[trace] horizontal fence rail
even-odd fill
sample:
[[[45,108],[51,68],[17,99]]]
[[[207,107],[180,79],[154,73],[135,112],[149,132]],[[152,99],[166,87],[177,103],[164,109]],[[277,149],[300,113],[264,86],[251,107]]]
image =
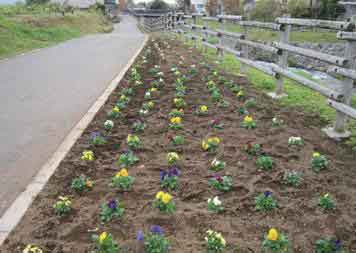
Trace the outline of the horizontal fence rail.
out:
[[[174,12],[166,14],[160,19],[152,23],[148,22],[147,26],[151,26],[148,31],[172,31],[183,35],[187,39],[193,40],[196,47],[200,41],[203,47],[215,49],[221,57],[225,52],[232,54],[242,63],[241,72],[246,72],[246,66],[254,68],[276,78],[276,91],[271,96],[277,98],[285,96],[283,92],[284,80],[283,78],[287,78],[318,92],[328,98],[327,103],[336,110],[336,119],[332,128],[323,129],[330,136],[347,137],[349,134],[346,129],[347,118],[352,118],[356,119],[356,110],[350,106],[356,78],[356,39],[355,24],[348,21],[337,21],[310,19],[301,19],[285,17],[281,17],[276,19],[275,23],[269,23],[257,21],[245,21],[241,16],[225,15],[219,15],[215,17],[209,17],[196,13],[189,15]],[[289,40],[293,26],[319,28],[335,30],[335,36],[341,41],[345,41],[346,47],[344,57],[332,55],[292,45]],[[289,69],[288,66],[288,54],[298,55],[314,59],[330,64],[327,72],[342,77],[341,84],[341,89],[337,89],[325,83],[316,82]],[[279,31],[280,40],[269,44],[263,42],[248,40],[249,34],[247,28],[251,28],[249,27]],[[277,57],[277,62],[260,62],[250,59],[249,54],[249,48],[253,48],[271,53]],[[239,33],[226,31],[225,24],[229,22],[241,26],[243,32]],[[209,27],[209,22],[215,22],[220,23],[219,29],[213,29]],[[226,39],[233,42],[236,46],[232,48],[225,43]],[[217,44],[209,42],[212,37]],[[202,21],[203,25],[197,23],[198,19]],[[241,50],[236,50],[237,45]],[[165,22],[164,26],[161,22]]]

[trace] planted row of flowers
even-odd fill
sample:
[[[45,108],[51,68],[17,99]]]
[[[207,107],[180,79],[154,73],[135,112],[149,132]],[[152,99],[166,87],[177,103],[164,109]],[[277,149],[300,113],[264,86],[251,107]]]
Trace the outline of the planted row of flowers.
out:
[[[180,207],[175,196],[181,179],[185,171],[182,165],[182,157],[190,155],[183,153],[183,145],[187,143],[184,137],[187,110],[187,87],[199,71],[196,65],[191,65],[185,73],[184,69],[179,67],[184,65],[184,58],[180,57],[178,64],[171,67],[170,73],[163,73],[160,66],[156,65],[149,69],[149,73],[152,80],[145,91],[142,105],[138,112],[140,118],[131,125],[132,132],[125,138],[127,150],[120,154],[117,162],[118,170],[110,179],[108,183],[108,189],[117,189],[121,191],[130,191],[141,180],[130,175],[130,168],[139,162],[138,153],[144,144],[142,136],[148,126],[146,118],[159,106],[154,99],[161,93],[161,88],[170,84],[165,82],[165,75],[170,75],[174,77],[174,96],[171,109],[167,116],[170,142],[169,152],[165,154],[167,165],[159,173],[160,189],[153,198],[152,207],[158,210],[159,215],[174,215]],[[214,174],[209,180],[209,185],[223,194],[209,196],[207,200],[207,210],[213,215],[220,215],[225,212],[224,203],[224,193],[231,191],[233,187],[233,177],[224,173],[224,169],[229,166],[223,159],[222,149],[223,141],[218,135],[224,128],[224,122],[216,117],[209,122],[212,130],[201,142],[201,149],[207,153],[210,160],[208,170]],[[212,71],[205,81],[213,104],[221,108],[230,107],[230,103],[225,99],[219,85],[223,84],[236,95],[236,99],[239,104],[236,112],[242,115],[241,127],[245,128],[250,131],[258,127],[258,122],[250,111],[256,104],[256,100],[248,97],[244,90],[239,86],[221,76],[217,71]],[[109,112],[106,119],[103,123],[103,131],[91,134],[91,145],[105,145],[111,133],[124,117],[124,111],[128,104],[135,95],[138,87],[142,87],[147,84],[142,78],[138,66],[130,69],[129,78],[129,86],[123,88],[116,104]],[[143,252],[150,253],[162,253],[169,252],[172,248],[172,244],[161,226],[152,224],[148,230],[142,229],[137,232],[137,241]],[[287,236],[273,227],[266,231],[261,247],[263,252],[291,252],[291,246]],[[102,223],[107,224],[125,216],[124,204],[119,198],[105,200],[100,206],[99,218]],[[252,142],[245,145],[244,150],[250,158],[256,159],[256,168],[267,172],[274,169],[275,165],[274,159],[264,151],[262,145]],[[103,253],[113,253],[120,252],[120,247],[113,235],[107,230],[93,236],[92,240],[94,252]],[[200,239],[205,240],[206,251],[210,253],[225,252],[229,250],[229,242],[225,240],[223,233],[207,227],[206,234]],[[270,190],[257,194],[255,201],[255,208],[259,211],[268,212],[279,207],[278,202]],[[314,251],[320,253],[338,252],[342,250],[341,241],[332,238],[317,240]],[[72,189],[79,193],[84,194],[95,187],[95,183],[84,174],[72,180]],[[60,197],[53,207],[56,214],[60,216],[69,215],[72,209],[72,200],[69,196]],[[158,52],[161,61],[165,61],[166,57],[159,44],[153,40],[153,48],[147,48],[139,64],[146,65],[152,55],[152,51]],[[312,155],[311,167],[316,172],[327,168],[328,162],[325,156],[316,152]],[[285,173],[284,182],[295,187],[301,184],[302,175],[294,170]],[[330,194],[323,194],[319,201],[319,206],[325,210],[333,210],[336,205]],[[198,117],[209,117],[212,105],[200,104],[192,112]],[[87,163],[93,162],[97,157],[93,150],[83,150],[81,159]],[[289,146],[299,148],[303,147],[305,141],[300,137],[291,137],[288,141]],[[33,252],[42,253],[40,247],[33,245],[28,245],[23,252]],[[284,123],[277,116],[271,123],[273,127],[282,127]],[[165,48],[169,47],[168,43],[164,42]]]

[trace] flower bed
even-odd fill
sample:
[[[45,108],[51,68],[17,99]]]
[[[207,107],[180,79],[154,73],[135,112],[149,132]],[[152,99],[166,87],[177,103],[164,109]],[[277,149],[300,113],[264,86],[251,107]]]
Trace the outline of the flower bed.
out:
[[[178,44],[175,40],[150,41],[134,66],[128,72],[125,78],[63,161],[53,176],[5,243],[1,252],[22,252],[36,246],[44,252],[116,252],[119,248],[124,252],[259,252],[264,248],[269,252],[314,252],[317,248],[328,247],[338,253],[343,248],[352,252],[356,251],[356,238],[354,234],[356,227],[356,180],[355,161],[350,152],[323,136],[319,129],[320,123],[317,118],[281,108],[268,98],[252,89],[243,77],[219,73],[195,50]],[[294,142],[296,137],[300,137],[302,141]]]

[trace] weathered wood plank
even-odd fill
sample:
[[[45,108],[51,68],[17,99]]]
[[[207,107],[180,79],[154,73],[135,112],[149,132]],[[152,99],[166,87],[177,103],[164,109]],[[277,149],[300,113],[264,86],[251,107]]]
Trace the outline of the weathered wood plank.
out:
[[[219,37],[220,36],[224,36],[236,38],[240,39],[244,39],[245,35],[243,34],[231,32],[224,31],[226,30],[217,29],[216,31]]]
[[[356,80],[356,71],[351,69],[347,69],[335,66],[330,66],[332,67],[329,67],[327,72],[329,73],[333,73],[338,74],[344,77],[350,78],[351,79]]]
[[[218,20],[219,19],[228,20],[236,21],[240,21],[242,20],[242,16],[230,15],[217,15]]]
[[[328,104],[332,107],[336,109],[338,111],[343,113],[344,114],[348,115],[348,116],[356,119],[356,109],[353,108],[349,106],[342,103],[340,103],[330,99],[328,99]]]
[[[280,24],[287,24],[300,26],[315,27],[326,28],[340,30],[349,31],[353,29],[354,28],[354,24],[350,22],[336,21],[325,20],[311,19],[290,18],[289,18],[280,17],[276,19],[276,22]]]
[[[202,20],[211,21],[219,21],[219,18],[213,17],[202,17]]]
[[[289,52],[297,54],[316,59],[333,64],[341,66],[345,66],[348,62],[346,58],[331,55],[323,53],[318,52],[313,50],[303,48],[294,46],[288,44],[277,42],[273,42],[273,46],[274,46],[280,49],[285,50]]]
[[[281,50],[277,48],[264,44],[247,40],[240,39],[236,39],[236,42],[240,44],[250,46],[256,48],[262,49],[262,50],[277,54],[280,54],[281,52]]]
[[[274,77],[276,76],[276,72],[274,72],[272,68],[263,64],[261,64],[252,60],[241,57],[240,57],[236,55],[236,58],[241,62],[251,67],[261,71],[269,75]]]
[[[262,28],[266,29],[277,30],[277,31],[281,30],[282,26],[281,24],[271,23],[262,22],[256,21],[239,21],[238,24],[242,26],[253,27]]]
[[[337,38],[343,40],[347,40],[356,41],[356,32],[345,32],[341,31],[337,33]]]
[[[271,64],[272,66],[273,71],[288,78],[298,82],[299,83],[310,88],[319,92],[325,96],[330,98],[337,99],[341,99],[342,95],[338,92],[321,85],[320,84],[295,73],[289,70],[281,68],[281,67],[275,64]]]

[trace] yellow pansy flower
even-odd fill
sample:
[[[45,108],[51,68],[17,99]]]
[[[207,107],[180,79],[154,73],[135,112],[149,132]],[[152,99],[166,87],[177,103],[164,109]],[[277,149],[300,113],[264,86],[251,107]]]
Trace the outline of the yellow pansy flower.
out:
[[[238,97],[244,96],[244,92],[241,90],[235,95]]]
[[[120,111],[120,110],[116,105],[112,110],[112,112],[119,113]]]
[[[320,157],[320,153],[318,152],[314,152],[313,154],[313,158],[317,158]]]
[[[165,193],[163,191],[159,191],[156,195],[156,199],[161,199],[162,197]]]
[[[245,116],[244,121],[244,122],[248,123],[253,122],[253,118],[250,116]]]
[[[126,98],[126,96],[125,95],[121,95],[120,98],[121,100],[125,100]]]
[[[128,172],[126,168],[122,168],[124,169],[121,169],[119,173],[120,173],[120,176],[125,177],[129,176]]]
[[[152,108],[153,106],[154,108],[154,102],[150,101],[148,102],[148,106]]]
[[[150,89],[150,92],[154,92],[157,91],[157,88],[154,87]]]
[[[161,198],[162,202],[165,204],[167,204],[171,201],[172,197],[169,193],[164,193]]]
[[[178,103],[179,101],[179,99],[178,98],[174,98],[174,103]]]
[[[94,159],[94,155],[93,151],[87,150],[85,151],[83,151],[81,159],[84,160],[89,161],[93,161]]]
[[[200,110],[201,112],[205,112],[208,111],[208,107],[206,105],[202,105],[201,107],[200,105]]]
[[[278,240],[279,235],[277,230],[275,228],[271,228],[268,233],[267,238],[267,239],[271,241],[275,241]]]
[[[209,144],[204,140],[202,142],[202,146],[203,150],[207,150],[209,148]]]
[[[102,243],[104,242],[107,237],[107,232],[104,232],[100,234],[99,238],[99,242]]]
[[[43,251],[38,247],[34,245],[28,244],[30,245],[27,245],[25,249],[24,248],[23,253],[42,253]]]
[[[181,121],[181,117],[174,117],[170,119],[170,122],[173,124],[180,124],[182,120]]]

